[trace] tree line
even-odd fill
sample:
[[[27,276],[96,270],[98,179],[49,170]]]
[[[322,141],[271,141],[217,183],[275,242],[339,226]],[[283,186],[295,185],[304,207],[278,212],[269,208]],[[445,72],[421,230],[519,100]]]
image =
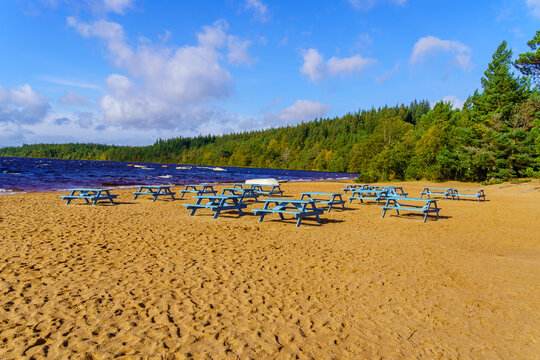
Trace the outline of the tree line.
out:
[[[367,182],[398,179],[458,180],[463,181],[494,181],[525,177],[540,177],[540,47],[540,30],[528,44],[532,51],[519,56],[516,62],[512,62],[512,52],[504,41],[497,49],[481,80],[482,88],[467,99],[462,109],[454,109],[450,103],[438,102],[432,107],[427,100],[415,101],[408,105],[387,106],[347,114],[341,117],[321,119],[293,126],[215,136],[179,137],[166,140],[160,139],[150,146],[112,146],[96,144],[34,144],[0,149],[0,155],[30,157],[147,162],[312,170],[359,173],[359,180]],[[523,75],[518,76],[511,70],[516,67]]]

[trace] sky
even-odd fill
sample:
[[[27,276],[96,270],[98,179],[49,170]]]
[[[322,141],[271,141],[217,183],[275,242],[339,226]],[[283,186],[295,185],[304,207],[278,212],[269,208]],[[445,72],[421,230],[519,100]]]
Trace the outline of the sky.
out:
[[[505,39],[515,56],[529,50],[526,44],[540,28],[540,0],[344,0],[322,1],[216,0],[194,1],[130,0],[8,0],[0,2],[0,147],[39,143],[87,142],[123,145],[149,145],[160,139],[248,131],[296,124],[320,118],[335,117],[362,110],[426,99],[433,105],[442,99],[457,108],[482,85],[480,80],[499,44]]]

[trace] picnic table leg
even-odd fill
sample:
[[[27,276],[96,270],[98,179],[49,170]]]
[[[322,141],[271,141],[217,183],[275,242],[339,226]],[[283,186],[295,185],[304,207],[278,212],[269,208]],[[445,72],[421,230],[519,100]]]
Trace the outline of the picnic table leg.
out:
[[[320,225],[321,221],[320,218],[318,214],[315,215],[315,216],[317,223],[319,223]],[[316,203],[312,203],[311,205],[312,207],[312,209],[315,213],[317,210],[315,204]],[[330,211],[331,210],[327,211],[330,212]],[[331,203],[330,206],[331,208]]]
[[[307,204],[304,204],[300,207],[297,205],[294,206],[301,211],[300,212],[298,215],[298,217],[296,227],[299,227],[303,218],[302,213],[304,213],[306,208]]]
[[[193,216],[195,213],[197,209],[197,207],[196,207],[192,208],[192,209],[189,215],[189,216]],[[202,198],[198,198],[195,205],[199,205],[202,201]]]
[[[76,191],[71,191],[70,195],[68,196],[75,196]],[[68,198],[66,204],[67,206],[71,201],[73,199],[69,198]]]
[[[153,202],[155,202],[156,201],[158,197],[161,192],[161,189],[158,189],[156,193],[156,191],[154,191],[153,196],[154,197]]]
[[[343,210],[345,210],[344,202],[341,195],[339,195],[339,197],[342,207]]]
[[[240,204],[242,201],[235,198],[233,198],[233,201],[234,205],[238,207],[238,211],[240,216],[243,216],[244,214],[240,206]]]

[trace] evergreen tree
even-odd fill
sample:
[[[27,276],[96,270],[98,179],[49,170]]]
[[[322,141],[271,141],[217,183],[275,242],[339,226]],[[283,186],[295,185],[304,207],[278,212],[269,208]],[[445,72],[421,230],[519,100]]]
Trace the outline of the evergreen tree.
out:
[[[533,51],[522,54],[520,54],[518,60],[516,60],[515,65],[522,74],[527,76],[531,76],[533,81],[538,85],[540,85],[540,29],[533,38],[527,44]]]
[[[526,78],[519,78],[514,77],[514,73],[510,71],[512,55],[512,50],[507,48],[507,44],[504,40],[494,54],[492,62],[488,65],[488,69],[484,73],[485,77],[482,77],[481,81],[484,93],[480,94],[476,91],[472,98],[473,105],[480,116],[484,117],[489,114],[493,123],[505,123],[509,121],[515,105],[519,104],[526,100],[529,92],[529,85]]]

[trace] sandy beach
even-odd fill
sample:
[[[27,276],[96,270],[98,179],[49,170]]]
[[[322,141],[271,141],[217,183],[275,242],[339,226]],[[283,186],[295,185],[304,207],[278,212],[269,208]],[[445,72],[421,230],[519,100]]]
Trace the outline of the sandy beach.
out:
[[[338,208],[322,215],[322,224],[306,219],[298,229],[292,217],[280,222],[278,215],[268,216],[261,224],[249,209],[262,206],[251,204],[245,217],[226,212],[213,221],[210,211],[199,211],[191,218],[182,204],[192,202],[191,196],[176,201],[160,200],[153,202],[148,196],[133,200],[132,190],[116,190],[119,205],[90,206],[79,200],[67,206],[59,197],[60,193],[32,193],[0,197],[0,358],[73,359],[144,358],[221,359],[540,359],[540,181],[484,186],[488,202],[439,200],[441,219],[423,222],[420,214],[397,216],[392,212],[383,219],[381,207],[356,201],[343,210]],[[341,192],[344,182],[320,182],[316,183],[287,183],[282,186],[286,196],[298,198],[303,191]],[[479,184],[406,182],[393,184],[418,197],[424,185],[477,188]]]

